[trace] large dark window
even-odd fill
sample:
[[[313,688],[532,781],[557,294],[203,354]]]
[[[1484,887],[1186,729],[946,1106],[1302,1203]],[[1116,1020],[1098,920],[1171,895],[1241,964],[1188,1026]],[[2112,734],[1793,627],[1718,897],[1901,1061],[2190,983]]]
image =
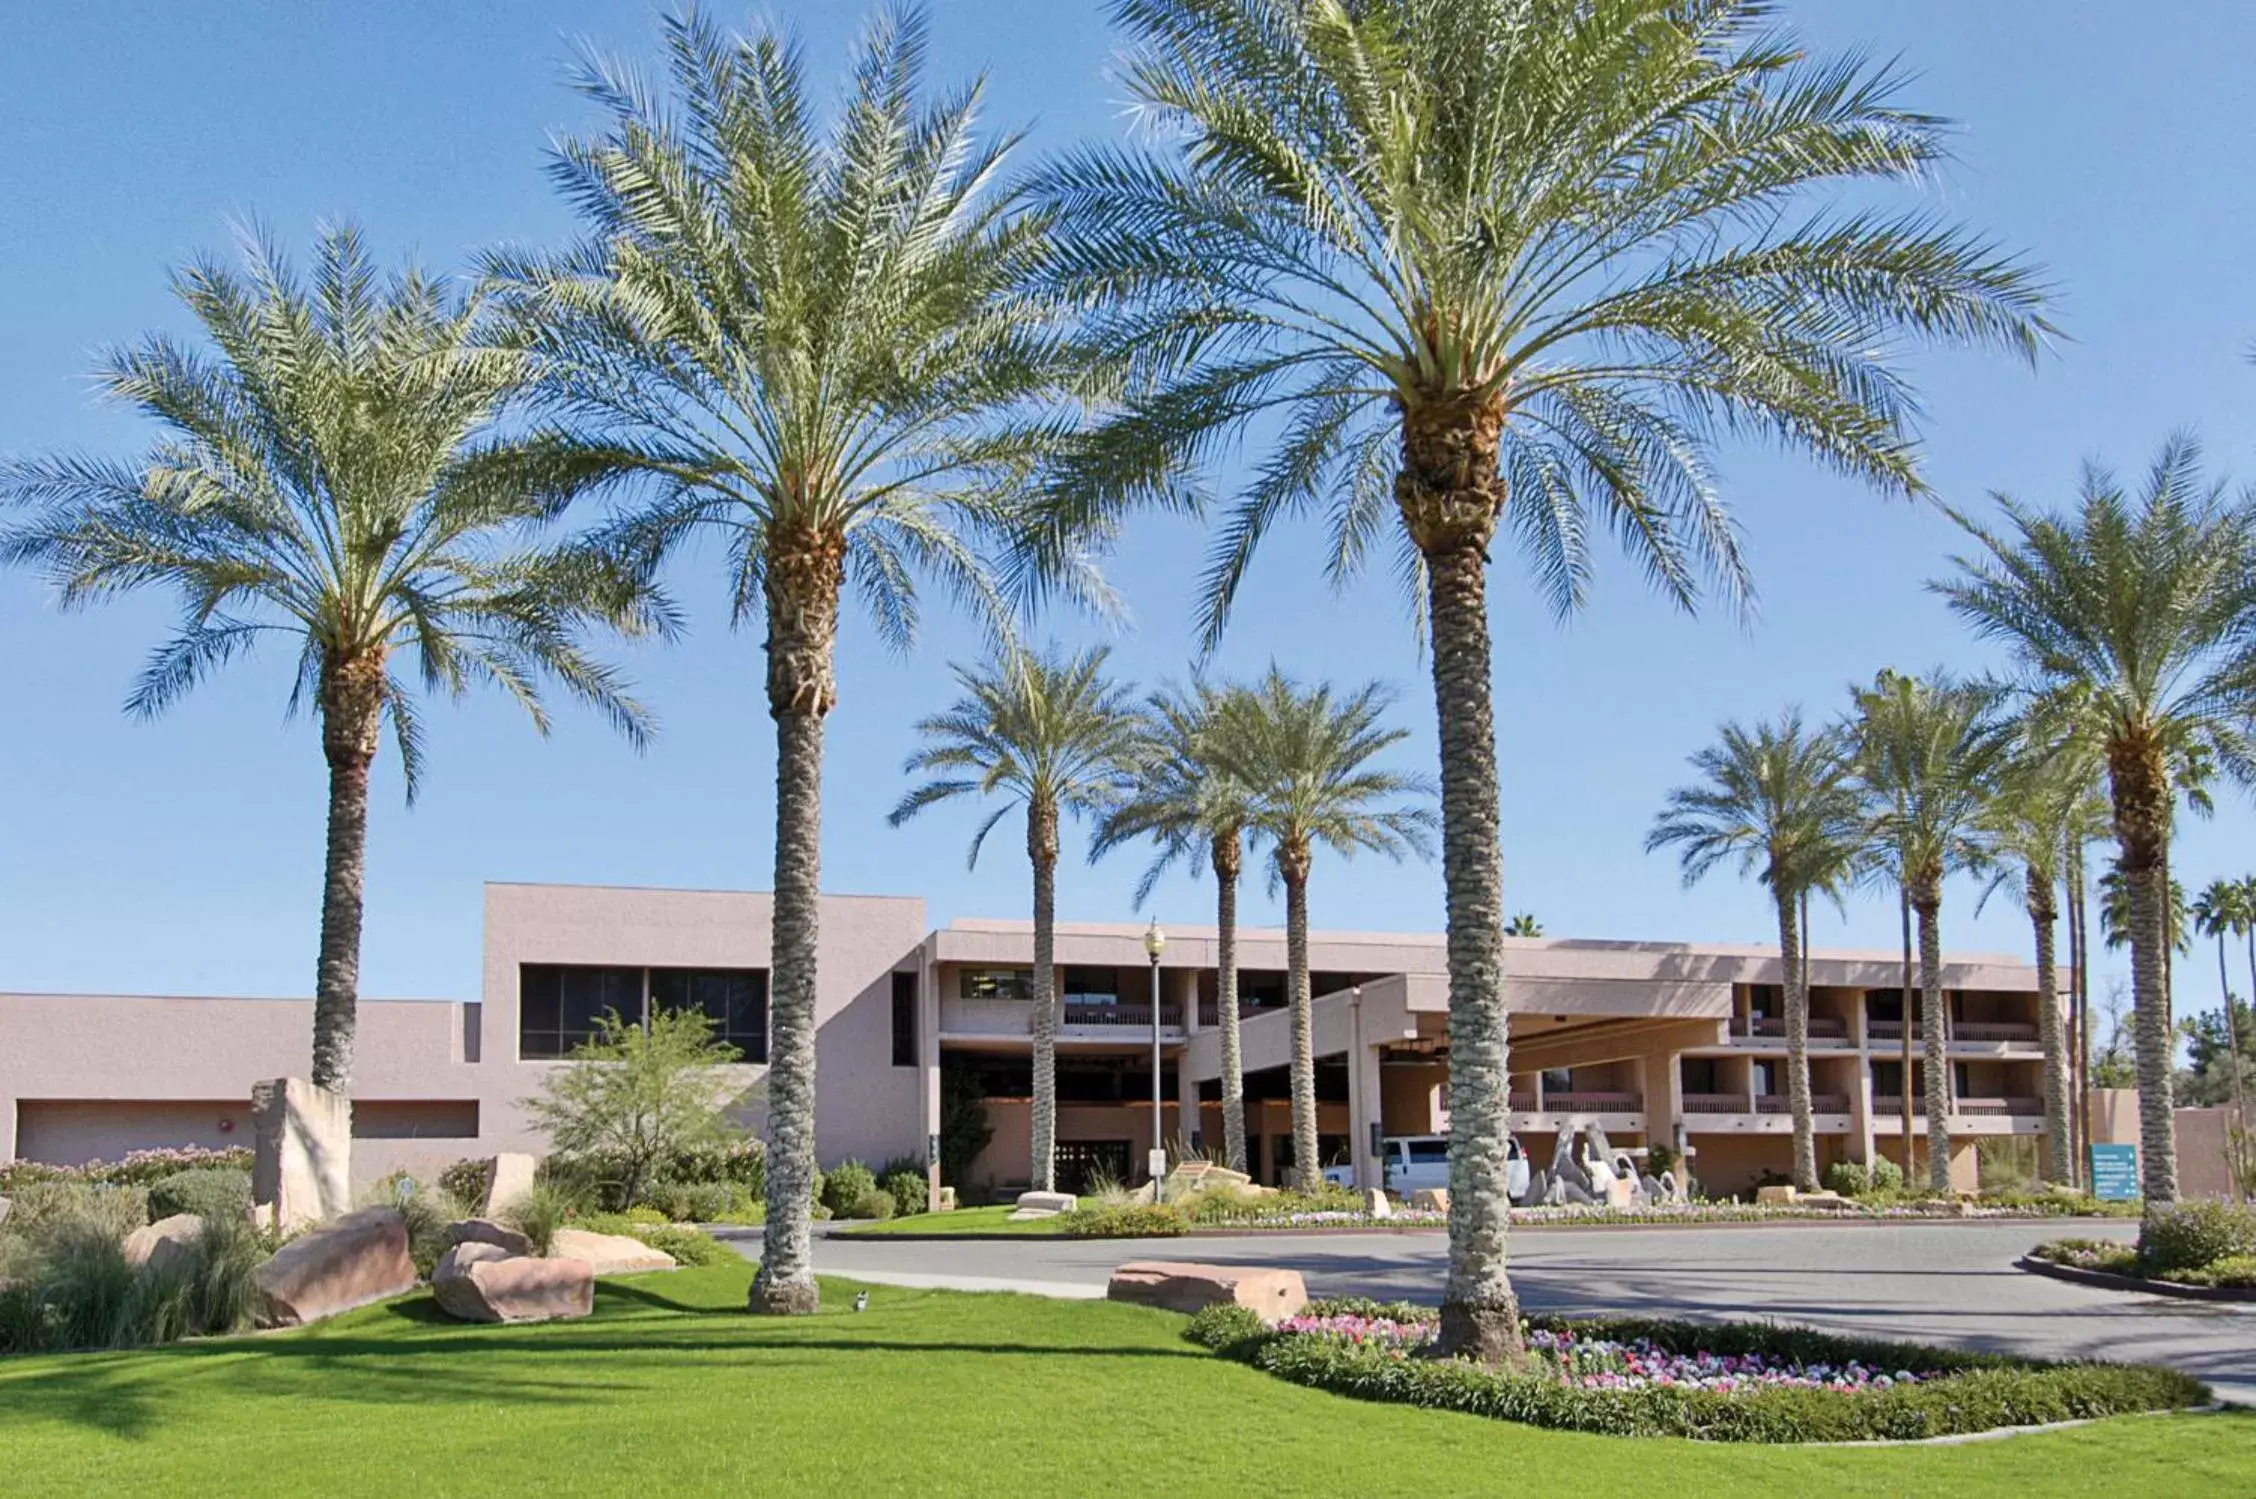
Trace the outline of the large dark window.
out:
[[[644,974],[642,969],[573,965],[525,964],[520,971],[520,1055],[527,1059],[563,1059],[597,1032],[599,1018],[608,1011],[633,1024],[642,1023]]]
[[[1115,968],[1067,967],[1064,971],[1063,1002],[1068,1005],[1109,1005],[1118,1003],[1121,997],[1120,971]]]
[[[892,976],[892,1065],[897,1066],[916,1066],[919,1062],[917,1038],[917,975],[912,972],[895,972]]]
[[[767,1059],[768,973],[759,969],[669,969],[650,970],[650,996],[654,1006],[674,1011],[699,1010],[713,1022],[714,1037],[736,1047],[745,1063],[764,1063]]]
[[[992,968],[965,968],[959,973],[960,995],[965,1000],[996,999],[1023,1000],[1032,998],[1032,969]]]

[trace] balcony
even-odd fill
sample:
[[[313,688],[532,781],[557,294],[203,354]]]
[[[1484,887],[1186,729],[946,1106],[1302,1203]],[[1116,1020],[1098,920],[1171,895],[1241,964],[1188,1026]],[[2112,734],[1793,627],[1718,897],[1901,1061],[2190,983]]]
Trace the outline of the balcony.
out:
[[[1953,1102],[1951,1114],[1958,1118],[2041,1117],[2045,1109],[2042,1097],[1985,1097],[1963,1096]],[[1904,1104],[1900,1095],[1875,1095],[1872,1104],[1875,1119],[1894,1119],[1900,1116]],[[1924,1118],[1924,1098],[1913,1098],[1912,1103],[1914,1116]]]
[[[1743,1094],[1711,1094],[1687,1093],[1682,1095],[1682,1109],[1688,1114],[1738,1114],[1746,1112],[1747,1097]]]
[[[1605,1091],[1567,1092],[1545,1092],[1542,1101],[1542,1113],[1637,1113],[1642,1111],[1642,1095],[1638,1093]]]
[[[2002,1044],[2035,1044],[2039,1038],[2038,1027],[2033,1023],[2010,1022],[1955,1022],[1946,1030],[1949,1043]],[[1899,1042],[1903,1038],[1901,1021],[1870,1020],[1866,1026],[1867,1040],[1873,1042]],[[1924,1027],[1914,1023],[1912,1039],[1915,1043],[1924,1041]]]
[[[1813,1114],[1844,1114],[1850,1111],[1848,1095],[1813,1094],[1811,1102]],[[1756,1097],[1756,1113],[1788,1116],[1792,1111],[1790,1094],[1763,1094]]]
[[[1730,1023],[1730,1034],[1735,1039],[1786,1039],[1787,1025],[1784,1017],[1759,1017],[1734,1017]],[[1835,1017],[1811,1016],[1808,1022],[1808,1035],[1812,1041],[1848,1045],[1848,1030],[1846,1021]]]
[[[1061,1023],[1067,1027],[1119,1027],[1149,1030],[1152,1024],[1152,1007],[1150,1003],[1092,1002],[1068,1002],[1062,1005]],[[1182,1005],[1163,1002],[1160,1008],[1160,1023],[1163,1030],[1180,1028],[1182,1024]]]

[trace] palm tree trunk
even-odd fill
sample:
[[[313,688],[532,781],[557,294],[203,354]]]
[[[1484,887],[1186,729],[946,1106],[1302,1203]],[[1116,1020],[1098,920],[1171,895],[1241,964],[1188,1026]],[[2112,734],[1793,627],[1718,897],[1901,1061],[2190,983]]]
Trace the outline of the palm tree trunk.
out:
[[[1222,1121],[1225,1164],[1234,1171],[1248,1172],[1236,947],[1237,933],[1237,885],[1241,870],[1240,837],[1234,828],[1228,835],[1213,839],[1212,861],[1217,883],[1217,983],[1218,1019],[1221,1027]]]
[[[2052,901],[2053,884],[2032,865],[2027,871],[2025,887],[2026,905],[2032,922],[2038,978],[2040,1040],[2044,1055],[2046,1181],[2063,1184],[2071,1181],[2072,1144],[2069,1137],[2068,1112],[2069,1073],[2055,967],[2055,925],[2057,914]]]
[[[378,744],[386,663],[379,653],[347,661],[325,662],[319,687],[324,751],[329,770],[324,882],[313,1025],[311,1081],[319,1087],[341,1093],[350,1092],[356,1031],[358,973],[363,921],[369,773]]]
[[[1438,1348],[1492,1363],[1524,1363],[1518,1305],[1508,1275],[1509,1185],[1509,1088],[1498,789],[1492,698],[1492,644],[1485,597],[1486,551],[1504,500],[1497,464],[1503,415],[1501,399],[1449,402],[1407,410],[1396,496],[1407,530],[1426,561],[1442,788],[1443,847],[1450,991],[1451,1105],[1449,1263],[1440,1318]]]
[[[1939,926],[1940,890],[1928,886],[1915,894],[1913,903],[1917,918],[1922,992],[1920,1022],[1923,1032],[1924,1088],[1930,1189],[1939,1192],[1950,1192],[1949,1072],[1945,1043]]]
[[[1295,1187],[1302,1191],[1316,1191],[1322,1180],[1313,1068],[1312,1025],[1306,898],[1309,863],[1306,850],[1281,847],[1277,857],[1286,897],[1287,950],[1291,1040],[1290,1085]]]
[[[2163,752],[2151,739],[2125,735],[2109,746],[2109,767],[2118,859],[2129,905],[2136,1061],[2140,1117],[2142,1190],[2148,1210],[2176,1202],[2178,1194],[2170,1065],[2172,1045],[2167,987],[2170,901],[2167,870],[2170,788]]]
[[[1779,928],[1788,1053],[1788,1081],[1793,1130],[1793,1175],[1795,1188],[1807,1192],[1817,1190],[1813,1109],[1808,1053],[1808,999],[1803,962],[1803,937],[1794,892],[1780,891],[1776,896]]]
[[[2089,959],[2088,916],[2084,884],[2082,845],[2072,841],[2067,852],[2074,1044],[2072,1053],[2074,1153],[2073,1181],[2086,1186],[2089,1133],[2089,1054],[2090,1044],[2088,971]]]
[[[1038,1191],[1055,1191],[1057,1097],[1056,1092],[1056,1043],[1058,1020],[1055,984],[1055,870],[1058,853],[1058,812],[1054,805],[1038,799],[1029,803],[1027,842],[1033,877],[1034,964],[1031,999],[1031,1047],[1032,1099],[1030,1123],[1030,1181]]]
[[[772,922],[765,1220],[761,1265],[747,1299],[751,1311],[804,1316],[820,1309],[811,1260],[812,1189],[816,1168],[817,959],[820,917],[821,783],[825,719],[836,699],[833,657],[845,545],[843,537],[812,533],[793,536],[771,531],[766,582],[769,708],[777,727],[777,785]]]
[[[1900,1069],[1899,1104],[1902,1144],[1904,1185],[1908,1190],[1915,1179],[1914,1140],[1914,1107],[1912,1099],[1912,1083],[1914,1064],[1914,968],[1912,911],[1908,884],[1899,880],[1899,900],[1902,935],[1902,992],[1900,1006]]]

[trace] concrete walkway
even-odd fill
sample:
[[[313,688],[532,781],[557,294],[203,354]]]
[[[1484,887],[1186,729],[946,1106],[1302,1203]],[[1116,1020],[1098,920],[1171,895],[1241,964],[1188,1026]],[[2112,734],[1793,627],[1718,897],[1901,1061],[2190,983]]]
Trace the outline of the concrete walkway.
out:
[[[1982,1223],[1524,1230],[1512,1238],[1514,1284],[1529,1310],[1774,1319],[1837,1331],[2052,1357],[2103,1358],[2171,1364],[2209,1382],[2228,1400],[2256,1405],[2256,1306],[2194,1302],[2072,1285],[2018,1270],[2012,1262],[2037,1242],[2066,1235],[2131,1239],[2136,1224]],[[1132,1241],[858,1241],[825,1235],[815,1245],[819,1270],[881,1283],[1099,1296],[1112,1268],[1129,1259],[1156,1258],[1298,1267],[1316,1292],[1438,1303],[1447,1245],[1441,1234],[1289,1235]],[[757,1232],[738,1247],[756,1256]]]

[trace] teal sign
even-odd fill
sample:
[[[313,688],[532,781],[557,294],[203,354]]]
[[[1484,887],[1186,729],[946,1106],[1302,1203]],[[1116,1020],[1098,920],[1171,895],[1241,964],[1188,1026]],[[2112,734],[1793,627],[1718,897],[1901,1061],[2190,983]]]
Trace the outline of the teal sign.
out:
[[[2089,1146],[2090,1174],[2093,1196],[2103,1200],[2133,1200],[2139,1196],[2136,1146],[2124,1144],[2094,1144]]]

